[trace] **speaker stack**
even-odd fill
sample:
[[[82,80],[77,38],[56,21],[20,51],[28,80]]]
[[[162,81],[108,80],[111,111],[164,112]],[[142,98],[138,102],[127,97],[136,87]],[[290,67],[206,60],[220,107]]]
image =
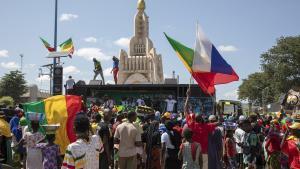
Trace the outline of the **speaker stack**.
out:
[[[53,72],[53,95],[62,95],[63,91],[63,67],[61,66],[55,66]]]

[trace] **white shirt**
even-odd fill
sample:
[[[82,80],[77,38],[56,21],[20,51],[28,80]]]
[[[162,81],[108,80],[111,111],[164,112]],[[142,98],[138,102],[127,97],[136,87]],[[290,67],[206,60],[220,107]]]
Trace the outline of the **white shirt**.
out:
[[[245,134],[245,130],[244,132],[241,128],[237,128],[235,131],[234,136],[235,142],[238,143],[242,143],[244,139]],[[237,153],[243,153],[242,147],[238,146],[238,144],[236,144],[236,147]]]
[[[74,79],[68,79],[66,82],[66,88],[69,89],[73,89],[75,83]]]
[[[162,134],[161,138],[161,142],[166,144],[166,148],[173,149],[175,149],[174,145],[172,145],[172,144],[169,136],[166,132]]]
[[[169,100],[171,99],[166,99],[165,101],[167,104],[167,112],[173,112],[174,106],[175,102],[176,103],[178,102],[173,99]]]

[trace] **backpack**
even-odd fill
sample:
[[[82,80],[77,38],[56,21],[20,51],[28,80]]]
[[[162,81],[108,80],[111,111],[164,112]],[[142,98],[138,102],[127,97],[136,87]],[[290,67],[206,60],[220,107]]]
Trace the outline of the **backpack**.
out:
[[[254,132],[250,132],[245,139],[243,143],[244,147],[243,145],[243,153],[247,155],[248,154],[254,154],[259,152],[259,140],[258,136]]]

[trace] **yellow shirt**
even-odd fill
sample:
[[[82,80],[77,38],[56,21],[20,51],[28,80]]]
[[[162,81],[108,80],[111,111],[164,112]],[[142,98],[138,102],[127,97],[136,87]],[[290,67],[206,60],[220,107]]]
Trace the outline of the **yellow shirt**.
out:
[[[4,135],[6,137],[11,137],[12,133],[11,135],[10,127],[9,123],[4,120],[5,119],[0,118],[0,135]]]

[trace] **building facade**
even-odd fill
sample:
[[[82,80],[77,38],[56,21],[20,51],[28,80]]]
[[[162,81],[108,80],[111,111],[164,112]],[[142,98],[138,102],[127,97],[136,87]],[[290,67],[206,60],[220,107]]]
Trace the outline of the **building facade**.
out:
[[[156,49],[154,47],[153,43],[149,37],[149,18],[145,12],[146,6],[144,0],[139,0],[137,9],[138,9],[137,13],[134,20],[134,36],[130,39],[129,49],[128,53],[122,49],[119,55],[120,61],[118,77],[118,84],[160,84],[164,83],[163,69],[162,62],[162,56],[156,53]]]

